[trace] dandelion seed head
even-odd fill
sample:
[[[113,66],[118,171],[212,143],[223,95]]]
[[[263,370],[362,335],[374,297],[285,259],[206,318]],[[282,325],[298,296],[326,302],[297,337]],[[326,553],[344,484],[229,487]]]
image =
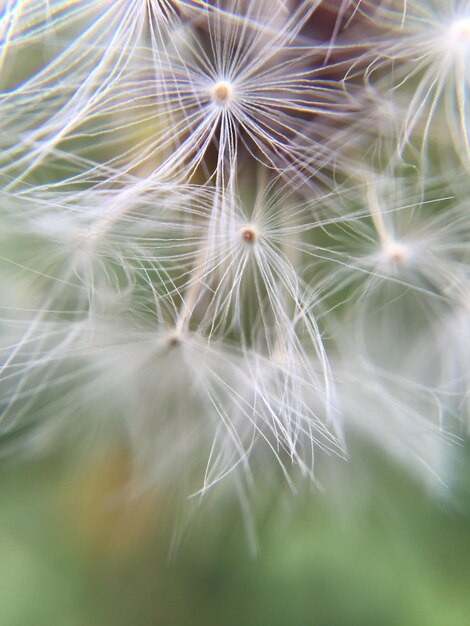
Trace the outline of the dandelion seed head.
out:
[[[175,0],[89,1],[82,13],[68,0],[9,0],[0,20],[1,116],[7,127],[0,140],[1,207],[0,302],[1,405],[0,438],[13,422],[72,414],[86,397],[92,415],[111,413],[125,423],[136,460],[156,483],[182,471],[199,495],[240,468],[249,476],[253,459],[265,449],[279,462],[288,479],[291,464],[312,477],[316,448],[344,457],[343,426],[358,428],[397,459],[415,468],[441,466],[441,416],[468,401],[469,282],[468,278],[469,190],[446,182],[456,156],[465,170],[453,176],[467,182],[469,143],[470,0],[376,0],[281,0],[253,3],[248,0],[181,1]],[[41,54],[16,77],[20,61],[38,50]]]

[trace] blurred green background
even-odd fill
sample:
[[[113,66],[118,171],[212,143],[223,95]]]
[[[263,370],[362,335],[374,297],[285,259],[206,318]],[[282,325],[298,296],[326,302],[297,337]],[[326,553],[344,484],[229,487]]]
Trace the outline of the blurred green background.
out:
[[[129,498],[123,495],[128,476],[128,459],[122,450],[107,449],[99,455],[59,455],[30,462],[2,461],[0,477],[0,626],[73,626],[234,625],[463,626],[470,623],[470,492],[466,478],[470,461],[470,450],[461,446],[454,475],[463,477],[437,495],[432,495],[364,448],[326,479],[323,491],[306,485],[295,495],[274,480],[248,501],[258,548],[255,554],[236,497],[208,498],[195,506],[188,521],[174,505],[171,494],[154,491]]]

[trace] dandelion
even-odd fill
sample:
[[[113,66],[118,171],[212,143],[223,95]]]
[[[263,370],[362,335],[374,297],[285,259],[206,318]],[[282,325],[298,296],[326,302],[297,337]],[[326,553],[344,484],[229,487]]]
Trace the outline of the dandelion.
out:
[[[468,335],[468,149],[467,108],[468,7],[465,2],[322,0],[265,1],[221,0],[214,2],[155,0],[4,2],[0,19],[0,113],[4,130],[0,139],[0,313],[0,441],[25,441],[24,450],[52,444],[72,421],[89,429],[106,423],[127,442],[143,485],[178,482],[185,495],[201,496],[230,481],[255,490],[257,477],[272,458],[293,490],[298,472],[317,481],[317,458],[345,459],[350,431],[360,433],[420,477],[445,480],[449,454],[468,402],[467,358],[462,343]],[[450,142],[437,137],[443,123]]]
[[[436,131],[442,123],[447,125],[449,138],[463,164],[468,168],[469,146],[468,119],[468,60],[470,52],[469,26],[470,6],[465,0],[456,3],[443,0],[424,2],[416,1],[408,3],[382,7],[377,14],[381,24],[390,29],[390,35],[380,47],[382,51],[372,63],[368,75],[373,79],[377,73],[376,84],[381,84],[392,98],[405,91],[407,95],[407,112],[403,119],[398,149],[401,154],[408,145],[415,146],[422,152],[424,160],[430,160],[429,155],[446,139]],[[393,63],[393,73],[382,71],[389,63]]]
[[[4,175],[15,178],[15,184],[27,179],[29,174],[51,160],[57,165],[58,157],[65,157],[69,168],[72,161],[76,167],[84,167],[76,154],[62,146],[102,107],[133,64],[150,22],[152,40],[161,46],[176,19],[175,11],[170,1],[156,2],[120,0],[114,1],[89,0],[79,3],[62,1],[27,3],[17,1],[9,3],[2,17],[5,33],[1,43],[3,70],[0,82],[0,108],[3,119],[8,119],[8,134],[3,137],[1,162]],[[32,63],[30,51],[35,45],[40,51]],[[27,74],[22,76],[20,68],[27,67]],[[29,56],[20,65],[24,54]],[[85,167],[94,167],[89,161]],[[70,32],[76,35],[71,39]]]

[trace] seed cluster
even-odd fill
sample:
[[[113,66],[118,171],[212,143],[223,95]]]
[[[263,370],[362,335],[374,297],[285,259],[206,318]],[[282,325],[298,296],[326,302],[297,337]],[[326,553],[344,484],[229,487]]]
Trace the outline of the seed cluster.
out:
[[[0,442],[19,442],[24,431],[43,442],[80,420],[91,429],[107,415],[126,427],[126,441],[150,481],[189,476],[190,492],[202,494],[214,485],[246,478],[260,463],[273,459],[290,483],[298,472],[315,478],[317,464],[346,458],[348,433],[357,432],[427,481],[446,476],[454,436],[466,436],[469,422],[470,286],[468,244],[470,232],[470,6],[468,0],[215,0],[211,2],[160,0],[89,0],[79,4],[61,0],[12,0],[0,14],[0,334]]]

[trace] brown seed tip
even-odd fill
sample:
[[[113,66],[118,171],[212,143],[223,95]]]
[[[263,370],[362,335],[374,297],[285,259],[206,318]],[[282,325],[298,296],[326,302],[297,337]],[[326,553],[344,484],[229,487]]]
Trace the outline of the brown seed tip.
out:
[[[171,347],[175,347],[181,344],[182,340],[181,334],[177,333],[173,333],[168,336],[167,341],[168,345]]]
[[[399,264],[404,263],[406,259],[407,253],[405,246],[397,242],[389,242],[385,247],[385,254],[388,261],[394,264]]]
[[[255,243],[258,238],[258,234],[255,228],[251,226],[247,226],[242,229],[241,233],[241,237],[244,242],[251,244]]]
[[[212,92],[212,95],[214,102],[220,105],[226,105],[230,101],[232,94],[232,89],[229,83],[225,81],[222,81],[214,85]]]

